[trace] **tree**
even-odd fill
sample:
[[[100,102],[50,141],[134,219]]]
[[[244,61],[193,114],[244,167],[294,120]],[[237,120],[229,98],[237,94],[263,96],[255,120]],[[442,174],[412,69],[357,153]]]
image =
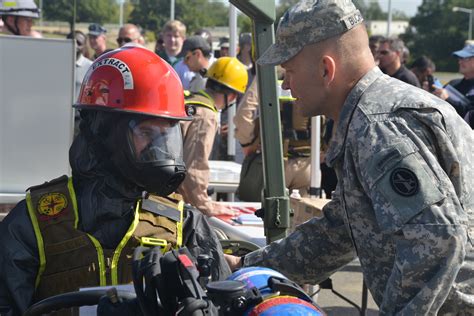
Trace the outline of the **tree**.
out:
[[[72,26],[73,12],[74,7],[72,1],[66,0],[56,0],[54,1],[45,1],[43,4],[43,10],[42,15],[46,20],[59,21],[67,21]]]
[[[384,11],[377,0],[369,0],[368,4],[363,0],[353,0],[354,4],[360,11],[365,20],[387,20],[388,16],[388,13]],[[403,12],[399,10],[394,9],[392,12],[392,20],[401,20],[408,21],[409,19],[407,15]]]
[[[114,22],[118,21],[118,4],[116,0],[76,0],[77,6],[77,22],[94,22],[102,24]]]
[[[275,7],[276,12],[274,25],[275,31],[277,27],[280,20],[283,15],[288,9],[299,1],[300,0],[281,0],[280,2],[279,0],[279,5]],[[238,25],[240,29],[241,32],[252,32],[252,23],[251,19],[247,16],[243,14],[242,14],[238,16]]]
[[[241,33],[246,32],[253,32],[253,30],[252,19],[246,15],[244,14],[239,14],[237,18],[237,23]]]
[[[457,13],[452,11],[453,6],[467,7],[468,8],[472,7],[472,0],[423,0],[416,15],[410,21],[410,27],[406,34],[401,36],[409,48],[412,54],[415,58],[422,55],[428,55],[436,64],[437,70],[446,71],[457,71],[458,67],[455,59],[450,55],[454,51],[460,49],[464,46],[464,42],[467,38],[468,22],[469,15]]]
[[[175,18],[183,23],[187,26],[188,34],[196,30],[203,27],[223,26],[228,24],[228,8],[223,3],[217,2],[210,3],[208,0],[195,0],[191,2],[187,0],[177,0],[175,3]],[[146,29],[156,32],[160,32],[163,26],[170,18],[170,0],[140,0],[135,6],[130,16],[129,22],[141,25]]]
[[[43,15],[47,20],[60,21],[67,21],[72,27],[74,12],[76,17],[75,22],[94,22],[103,24],[104,23],[117,21],[115,20],[118,15],[118,6],[116,0],[78,0],[74,1],[68,0],[43,1]]]
[[[387,20],[387,13],[382,10],[378,1],[370,1],[365,9],[366,10],[361,12],[365,20]]]
[[[207,0],[193,0],[191,6],[189,0],[178,0],[179,5],[176,9],[176,17],[185,23],[188,29],[192,32],[200,28],[205,27],[224,26],[229,24],[229,8],[220,2],[210,2]]]

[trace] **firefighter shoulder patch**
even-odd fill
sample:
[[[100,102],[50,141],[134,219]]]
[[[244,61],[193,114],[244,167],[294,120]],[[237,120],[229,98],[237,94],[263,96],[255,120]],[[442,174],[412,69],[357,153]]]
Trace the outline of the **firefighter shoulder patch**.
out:
[[[37,212],[42,215],[47,216],[56,216],[62,212],[63,210],[67,208],[68,202],[67,197],[61,193],[55,192],[53,193],[49,193],[42,195],[38,201],[37,206]]]

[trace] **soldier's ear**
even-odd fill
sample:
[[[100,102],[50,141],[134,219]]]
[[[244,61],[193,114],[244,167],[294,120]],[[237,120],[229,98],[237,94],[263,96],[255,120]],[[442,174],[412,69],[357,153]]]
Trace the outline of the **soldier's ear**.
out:
[[[336,66],[336,64],[334,58],[328,55],[324,55],[322,58],[322,76],[324,80],[325,86],[329,86],[333,81],[335,76]]]

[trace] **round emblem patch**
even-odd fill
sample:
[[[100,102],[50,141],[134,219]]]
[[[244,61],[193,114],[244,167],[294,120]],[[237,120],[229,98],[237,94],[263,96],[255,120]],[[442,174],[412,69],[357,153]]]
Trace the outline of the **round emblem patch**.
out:
[[[49,193],[44,195],[40,198],[38,202],[37,209],[38,213],[44,215],[49,216],[53,216],[58,214],[67,207],[68,202],[66,196],[60,193]]]
[[[415,174],[411,170],[404,168],[397,168],[391,172],[390,181],[392,187],[395,192],[403,196],[407,196],[407,197],[415,195],[418,191],[419,187],[419,183],[417,178]]]

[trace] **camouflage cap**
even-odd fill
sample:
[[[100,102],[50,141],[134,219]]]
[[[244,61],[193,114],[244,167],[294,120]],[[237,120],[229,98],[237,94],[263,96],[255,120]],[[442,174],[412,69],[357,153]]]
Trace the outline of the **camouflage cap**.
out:
[[[356,8],[351,0],[302,0],[287,11],[280,20],[276,34],[276,42],[266,50],[264,54],[259,58],[257,62],[263,65],[275,65],[283,63],[287,61],[297,54],[304,46],[322,41],[329,38],[343,33],[362,23],[363,19],[361,13]]]

